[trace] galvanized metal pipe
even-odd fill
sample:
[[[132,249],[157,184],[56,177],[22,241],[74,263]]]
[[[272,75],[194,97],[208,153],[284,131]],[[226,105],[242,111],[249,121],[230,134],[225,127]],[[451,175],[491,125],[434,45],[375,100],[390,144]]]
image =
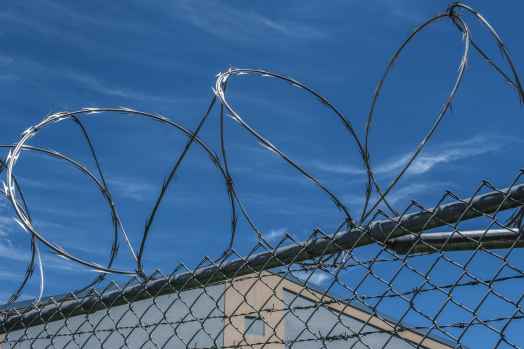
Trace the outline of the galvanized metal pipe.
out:
[[[426,253],[431,253],[441,251],[450,251],[473,250],[478,248],[485,249],[524,248],[524,235],[516,229],[491,229],[489,230],[481,230],[461,231],[413,234],[406,235],[388,241],[386,244],[389,248],[400,254]]]

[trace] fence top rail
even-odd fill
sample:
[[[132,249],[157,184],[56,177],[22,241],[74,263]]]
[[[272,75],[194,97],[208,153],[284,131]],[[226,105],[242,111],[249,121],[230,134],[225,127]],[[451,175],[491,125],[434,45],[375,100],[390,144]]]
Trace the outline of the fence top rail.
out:
[[[0,324],[0,334],[23,328],[82,314],[92,313],[110,306],[115,306],[188,289],[203,287],[225,281],[232,278],[304,261],[367,245],[410,234],[418,234],[429,229],[453,224],[485,215],[521,206],[524,204],[524,184],[521,184],[441,205],[425,210],[385,220],[376,221],[367,226],[339,232],[332,236],[326,235],[260,253],[254,254],[248,257],[222,261],[212,265],[141,283],[101,294],[93,291],[85,296],[79,297],[72,294],[56,299],[51,297],[46,305],[32,305],[23,309],[17,309],[15,304],[10,310],[4,310],[4,319]]]

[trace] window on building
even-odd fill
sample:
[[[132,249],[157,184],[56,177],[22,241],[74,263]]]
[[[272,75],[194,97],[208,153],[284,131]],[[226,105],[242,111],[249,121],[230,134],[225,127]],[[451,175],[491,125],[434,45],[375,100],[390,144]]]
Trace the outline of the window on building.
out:
[[[265,335],[265,329],[264,322],[261,317],[253,316],[246,316],[245,319],[245,327],[246,335],[263,336]]]

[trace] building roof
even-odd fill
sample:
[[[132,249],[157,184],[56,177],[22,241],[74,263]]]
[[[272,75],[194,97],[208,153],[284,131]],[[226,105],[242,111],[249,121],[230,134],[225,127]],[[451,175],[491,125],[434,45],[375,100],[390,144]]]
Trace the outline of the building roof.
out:
[[[317,302],[319,297],[328,298],[328,300],[332,300],[332,304],[340,304],[344,306],[340,307],[330,307],[334,310],[349,316],[352,316],[351,312],[347,311],[348,307],[355,309],[381,320],[378,324],[369,323],[372,325],[380,325],[382,321],[382,329],[390,328],[390,330],[395,329],[400,332],[405,332],[405,334],[414,334],[420,336],[414,336],[421,339],[426,338],[430,340],[444,345],[445,348],[455,348],[457,343],[441,335],[429,332],[423,329],[418,328],[409,324],[405,321],[400,321],[392,317],[379,313],[370,306],[356,299],[349,301],[335,298],[321,288],[310,284],[304,286],[304,281],[289,274],[284,278],[302,287],[307,287],[313,293],[313,297],[308,297],[308,293],[300,292],[296,294],[313,302]],[[410,336],[400,336],[409,340]],[[462,344],[461,348],[467,349]],[[287,290],[292,292],[294,290]]]
[[[49,297],[42,299],[38,305],[34,305],[31,300],[0,306],[0,314],[6,322],[10,322],[10,326],[3,326],[0,321],[0,333],[20,329],[26,326],[33,326],[47,322],[61,320],[65,316],[75,316],[90,313],[97,311],[96,303],[101,301],[105,304],[120,305],[125,303],[119,302],[114,302],[110,300],[117,300],[119,295],[126,291],[116,286],[112,289],[106,288],[102,293],[94,289],[87,290],[79,294],[68,294]],[[330,309],[359,320],[368,321],[371,326],[378,327],[410,341],[416,340],[440,344],[440,348],[456,347],[456,343],[442,336],[422,330],[393,318],[379,313],[371,307],[356,299],[349,301],[337,299],[321,288],[310,284],[305,285],[305,282],[288,272],[284,274],[280,273],[264,272],[270,275],[284,279],[289,282],[285,284],[284,289],[308,300],[314,302],[321,300],[327,304]],[[131,302],[139,300],[152,298],[157,295],[149,292],[147,297],[131,298]],[[54,316],[41,316],[41,313],[51,313],[60,306],[60,312],[54,312]],[[164,295],[176,292],[172,290],[171,292],[163,292]],[[140,287],[139,282],[131,287]],[[157,280],[166,282],[165,278]],[[67,308],[75,311],[67,312]],[[244,274],[243,278],[250,277]],[[427,346],[432,348],[437,346]],[[34,312],[39,313],[35,316]]]

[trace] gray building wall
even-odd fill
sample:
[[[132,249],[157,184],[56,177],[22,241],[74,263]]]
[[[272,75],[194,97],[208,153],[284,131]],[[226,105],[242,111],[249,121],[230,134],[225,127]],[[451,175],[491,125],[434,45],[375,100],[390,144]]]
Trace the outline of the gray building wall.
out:
[[[391,333],[383,331],[375,327],[367,325],[363,322],[325,307],[315,307],[315,303],[305,298],[284,290],[284,298],[287,306],[293,308],[293,312],[286,314],[285,323],[285,339],[287,343],[296,343],[293,345],[287,345],[286,348],[315,349],[319,348],[340,349],[344,348],[363,349],[375,348],[394,349],[416,348],[416,346],[408,341],[397,337],[392,337]],[[323,342],[317,338],[324,337],[336,337],[344,335],[344,339]]]
[[[56,321],[7,334],[3,348],[83,348],[87,349],[104,348],[140,348],[144,349],[162,347],[168,348],[211,347],[215,345],[219,347],[223,345],[224,285],[218,285],[201,289],[191,290],[136,302],[126,305],[114,307],[91,314],[72,317],[64,321]]]
[[[452,347],[421,335],[408,329],[397,332],[393,322],[389,322],[372,315],[365,311],[336,301],[300,284],[270,273],[235,279],[223,284],[171,294],[114,307],[101,311],[30,327],[25,330],[15,331],[7,334],[2,349],[13,348],[83,348],[87,349],[102,348],[216,348],[237,346],[258,349],[302,348],[307,349],[326,348],[331,349],[348,348],[359,349],[368,348],[396,349],[417,348],[448,349]],[[248,331],[246,317],[257,315],[264,321],[264,331]],[[401,337],[391,336],[394,331]],[[320,338],[329,338],[325,342]]]

